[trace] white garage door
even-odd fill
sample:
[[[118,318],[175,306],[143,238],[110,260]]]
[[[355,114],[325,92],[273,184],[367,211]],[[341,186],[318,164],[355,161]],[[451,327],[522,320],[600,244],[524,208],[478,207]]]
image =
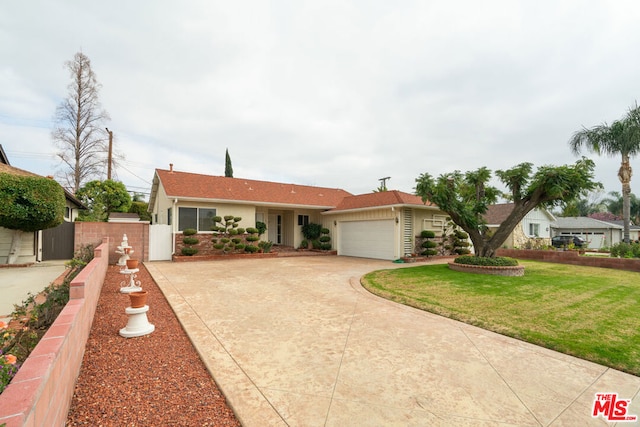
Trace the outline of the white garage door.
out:
[[[395,225],[393,220],[378,220],[376,221],[363,221],[343,222],[339,223],[339,236],[338,255],[361,257],[379,259],[391,260],[395,259],[394,252]]]

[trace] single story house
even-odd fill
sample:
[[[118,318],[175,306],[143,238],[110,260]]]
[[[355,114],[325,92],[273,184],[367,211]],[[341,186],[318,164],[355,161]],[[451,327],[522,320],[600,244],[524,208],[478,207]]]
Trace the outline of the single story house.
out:
[[[605,221],[587,217],[559,217],[552,225],[553,235],[576,235],[588,242],[588,248],[593,249],[599,249],[605,247],[610,247],[622,241],[624,237],[624,227],[622,221]],[[637,240],[640,227],[632,226],[630,232],[630,236],[631,240]]]
[[[368,257],[393,260],[415,251],[415,235],[424,229],[444,230],[446,223],[446,215],[434,206],[424,204],[419,197],[397,191],[373,193],[356,196],[342,189],[330,188],[198,174],[176,171],[171,164],[169,170],[155,169],[148,209],[152,214],[152,224],[168,224],[173,234],[179,233],[188,228],[193,228],[202,233],[211,232],[212,217],[230,215],[243,218],[239,226],[243,228],[254,227],[257,222],[266,224],[267,230],[262,238],[278,245],[299,247],[304,237],[301,230],[306,223],[317,223],[329,229],[333,247],[341,255]]]
[[[551,244],[551,225],[556,218],[546,209],[536,208],[526,214],[519,224],[513,230],[502,246],[506,248],[524,247],[530,239],[538,238],[542,238],[546,244]],[[484,217],[489,230],[495,230],[503,223],[513,210],[514,203],[503,203],[499,204],[490,205]]]
[[[57,227],[50,229],[23,233],[17,263],[22,264],[55,259],[73,259],[74,238],[73,222],[77,218],[79,209],[87,209],[74,195],[65,190],[65,204],[64,222]],[[13,237],[13,231],[0,226],[0,264],[7,264],[10,248]],[[10,166],[0,145],[0,173],[5,173],[22,176],[41,176],[31,172]]]

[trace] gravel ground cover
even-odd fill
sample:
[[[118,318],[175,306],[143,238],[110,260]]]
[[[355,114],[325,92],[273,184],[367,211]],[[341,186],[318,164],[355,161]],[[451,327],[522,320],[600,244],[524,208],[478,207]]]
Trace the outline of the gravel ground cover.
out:
[[[119,292],[124,277],[117,266],[109,266],[86,347],[82,365],[67,420],[67,426],[237,426],[240,424],[192,345],[166,300],[145,267],[141,265],[137,279],[141,281],[142,288],[149,292],[147,304],[150,308],[147,314],[150,323],[155,325],[155,332],[145,336],[132,338],[122,338],[118,331],[127,325],[128,318],[124,309],[129,306],[129,296]]]

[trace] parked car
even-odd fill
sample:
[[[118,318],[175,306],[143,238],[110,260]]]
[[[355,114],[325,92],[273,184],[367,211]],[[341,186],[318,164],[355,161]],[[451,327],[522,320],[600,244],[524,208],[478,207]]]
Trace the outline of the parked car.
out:
[[[583,239],[577,236],[567,235],[560,235],[552,238],[552,246],[557,247],[555,248],[565,247],[572,244],[576,247],[581,248],[587,243]]]

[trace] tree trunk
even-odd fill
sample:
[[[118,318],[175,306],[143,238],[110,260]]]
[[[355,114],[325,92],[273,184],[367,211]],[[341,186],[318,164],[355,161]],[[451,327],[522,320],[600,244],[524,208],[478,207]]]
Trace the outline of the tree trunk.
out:
[[[629,163],[629,157],[624,154],[618,174],[619,179],[622,184],[623,212],[624,235],[623,242],[630,243],[630,197],[631,191],[630,184],[632,173],[632,169]]]
[[[7,260],[7,264],[15,264],[19,256],[20,248],[22,240],[23,231],[19,230],[13,230],[12,237],[12,241],[9,250],[9,254]]]

